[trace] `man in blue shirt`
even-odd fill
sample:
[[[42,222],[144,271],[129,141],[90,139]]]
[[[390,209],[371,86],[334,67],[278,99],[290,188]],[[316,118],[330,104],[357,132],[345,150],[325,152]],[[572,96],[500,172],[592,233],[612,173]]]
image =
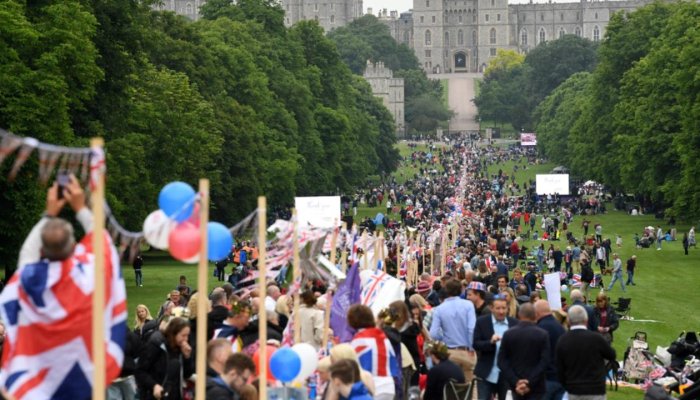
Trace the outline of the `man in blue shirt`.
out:
[[[494,299],[492,305],[492,314],[478,318],[475,327],[473,345],[478,354],[478,360],[474,372],[477,377],[477,390],[479,400],[490,400],[495,393],[499,400],[505,400],[509,387],[507,381],[502,377],[496,361],[500,347],[502,337],[506,330],[518,323],[515,318],[507,317],[508,308],[505,296],[498,295]]]
[[[476,361],[476,356],[472,344],[473,333],[476,319],[474,305],[469,301],[460,298],[462,286],[459,281],[452,279],[447,282],[445,287],[448,298],[439,306],[433,310],[433,318],[430,330],[430,335],[433,340],[439,340],[445,343],[449,350],[451,360],[463,369],[466,382],[471,382],[473,378],[473,371]]]

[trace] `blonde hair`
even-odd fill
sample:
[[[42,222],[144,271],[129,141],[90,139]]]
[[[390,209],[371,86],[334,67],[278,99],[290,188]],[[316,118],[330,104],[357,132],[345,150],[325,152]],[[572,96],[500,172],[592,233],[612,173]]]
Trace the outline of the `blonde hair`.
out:
[[[508,306],[508,316],[516,318],[518,309],[517,302],[513,289],[509,287],[508,287],[503,290],[509,293],[510,298],[510,302],[507,302]]]
[[[331,360],[330,356],[327,356],[318,361],[317,370],[321,372],[328,372],[331,365]]]
[[[412,305],[418,306],[420,309],[424,309],[428,304],[426,300],[419,294],[412,294],[414,295],[410,296],[409,301]]]
[[[290,310],[288,304],[288,296],[286,295],[280,295],[277,300],[276,303],[275,308],[275,312],[280,315],[284,315],[288,317],[289,317],[290,313]]]
[[[344,344],[339,344],[331,348],[330,353],[333,362],[346,359],[358,362],[358,358],[356,353],[352,346],[346,343],[342,343]]]
[[[143,304],[140,304],[136,306],[136,312],[134,318],[134,327],[137,328],[141,328],[147,321],[155,319],[151,315],[150,311],[147,306]],[[140,322],[138,315],[138,310],[142,308],[146,310],[146,316],[144,320]]]

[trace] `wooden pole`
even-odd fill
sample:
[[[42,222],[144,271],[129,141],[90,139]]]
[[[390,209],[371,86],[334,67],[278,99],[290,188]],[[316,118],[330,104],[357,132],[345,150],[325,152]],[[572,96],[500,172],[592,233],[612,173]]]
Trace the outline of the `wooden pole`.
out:
[[[384,247],[384,232],[380,232],[379,237],[379,245],[378,243],[379,250],[378,261],[381,262],[383,272],[386,272],[385,260]]]
[[[104,185],[105,179],[104,174],[101,173],[91,195],[93,222],[92,242],[94,258],[94,289],[92,301],[92,333],[93,371],[93,387],[92,398],[96,400],[104,400],[106,393],[106,368],[104,310],[105,306],[105,267],[104,228],[105,223],[104,202]],[[104,148],[104,140],[100,138],[93,138],[90,142],[91,148]]]
[[[364,269],[368,269],[368,247],[369,249],[368,242],[368,234],[366,228],[362,236],[363,255],[364,263]]]
[[[448,241],[446,228],[443,232],[441,247],[441,262],[440,269],[441,273],[440,275],[444,274],[446,267],[447,253],[447,249]]]
[[[299,282],[301,277],[299,248],[298,237],[298,222],[296,208],[293,211],[293,285],[295,285]],[[294,309],[293,313],[294,317],[294,343],[296,344],[301,342],[301,324],[299,312],[300,304],[300,296],[301,286],[294,296]]]
[[[375,235],[374,246],[373,263],[371,269],[373,272],[376,268],[379,255],[379,237],[376,233]]]
[[[325,351],[327,348],[329,336],[330,322],[330,318],[332,301],[332,297],[331,290],[327,288],[327,295],[325,311],[324,318],[324,327],[322,343],[323,347],[321,348]],[[339,233],[337,227],[335,227],[332,234],[331,243],[331,250],[330,257],[332,265],[336,265],[336,255],[337,251],[336,246],[338,235]]]
[[[396,258],[397,272],[400,276],[401,264],[401,235],[399,231],[396,236],[395,240],[396,246]],[[406,276],[406,282],[410,282],[408,274],[408,269],[407,267]]]
[[[341,258],[340,263],[342,272],[345,273],[347,269],[347,242],[346,240],[346,244],[343,248],[341,252]],[[343,221],[342,226],[342,230],[347,231],[347,223]]]
[[[205,400],[206,396],[206,363],[207,329],[208,307],[208,230],[207,228],[209,217],[209,179],[199,179],[200,208],[200,245],[198,271],[197,321],[196,342],[196,373],[195,398],[198,400]]]
[[[267,293],[266,270],[266,197],[262,196],[258,198],[258,250],[258,267],[260,283],[260,291],[262,297]],[[268,367],[267,362],[267,310],[263,303],[259,311],[259,370],[259,398],[263,399],[267,399],[267,371]]]

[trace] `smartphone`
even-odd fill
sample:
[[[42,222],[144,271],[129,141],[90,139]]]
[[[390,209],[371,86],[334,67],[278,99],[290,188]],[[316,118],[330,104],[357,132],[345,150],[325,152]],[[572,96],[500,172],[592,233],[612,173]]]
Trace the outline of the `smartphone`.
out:
[[[61,199],[64,197],[63,193],[65,188],[67,187],[70,182],[70,177],[68,173],[64,172],[61,172],[57,174],[57,178],[56,180],[58,184],[58,198]]]

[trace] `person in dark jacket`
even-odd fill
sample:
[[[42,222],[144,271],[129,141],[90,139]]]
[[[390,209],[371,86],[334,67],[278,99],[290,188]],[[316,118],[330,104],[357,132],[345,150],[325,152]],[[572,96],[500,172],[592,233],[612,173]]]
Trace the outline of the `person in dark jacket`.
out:
[[[597,327],[597,331],[605,338],[608,343],[612,343],[613,339],[613,333],[619,326],[619,319],[613,308],[609,303],[609,299],[604,292],[600,292],[596,298],[596,305],[593,311],[593,318],[595,319],[595,323]]]
[[[226,306],[227,297],[223,288],[217,288],[212,291],[210,298],[213,307],[208,314],[207,339],[211,339],[215,330],[221,328],[223,322],[228,316],[229,310]]]
[[[142,269],[143,263],[143,259],[141,255],[137,255],[134,259],[132,265],[134,270],[135,276],[135,282],[136,286],[141,287],[143,287]]]
[[[255,365],[252,359],[247,355],[240,353],[236,353],[228,356],[224,366],[223,374],[215,377],[208,377],[206,384],[206,400],[232,400],[240,398],[240,392],[255,372]]]
[[[572,301],[572,305],[580,305],[585,309],[587,313],[588,329],[592,331],[597,331],[598,326],[595,318],[594,317],[593,307],[592,307],[585,303],[585,299],[582,292],[577,289],[571,290],[570,300]]]
[[[475,326],[473,345],[478,355],[474,374],[478,377],[477,388],[479,399],[490,399],[493,394],[497,394],[499,400],[505,400],[509,385],[501,374],[496,364],[500,343],[504,332],[519,323],[515,318],[507,317],[508,308],[505,296],[496,296],[492,303],[492,314],[477,318]]]
[[[445,342],[435,341],[427,345],[427,354],[431,357],[434,366],[428,372],[426,387],[423,399],[442,399],[443,395],[444,387],[452,380],[458,383],[465,383],[465,378],[464,373],[461,367],[449,360],[449,351]]]
[[[193,363],[191,359],[192,349],[187,341],[190,331],[189,321],[183,318],[175,317],[170,319],[162,335],[154,333],[148,343],[144,346],[142,354],[138,361],[135,374],[141,400],[161,399],[166,398],[170,400],[180,400],[184,397],[182,391],[183,380],[189,378],[193,372]]]
[[[564,328],[554,317],[548,302],[545,300],[537,300],[534,305],[537,321],[537,326],[545,330],[549,334],[550,350],[550,354],[554,355],[557,342],[560,338],[566,332]],[[564,394],[564,388],[558,380],[554,358],[550,357],[546,372],[546,392],[543,400],[561,400]]]
[[[501,341],[501,346],[498,356],[498,366],[513,392],[514,399],[539,399],[546,393],[545,373],[550,357],[550,346],[547,332],[535,325],[535,310],[531,304],[527,303],[521,306],[518,313],[520,323],[514,327],[505,332]]]
[[[616,360],[615,350],[608,344],[600,334],[587,330],[587,312],[582,306],[573,306],[568,309],[568,315],[570,326],[570,331],[563,335],[557,344],[555,356],[558,379],[569,394],[569,399],[574,400],[585,398],[597,398],[604,399],[606,391],[605,383],[607,372],[605,360]]]

